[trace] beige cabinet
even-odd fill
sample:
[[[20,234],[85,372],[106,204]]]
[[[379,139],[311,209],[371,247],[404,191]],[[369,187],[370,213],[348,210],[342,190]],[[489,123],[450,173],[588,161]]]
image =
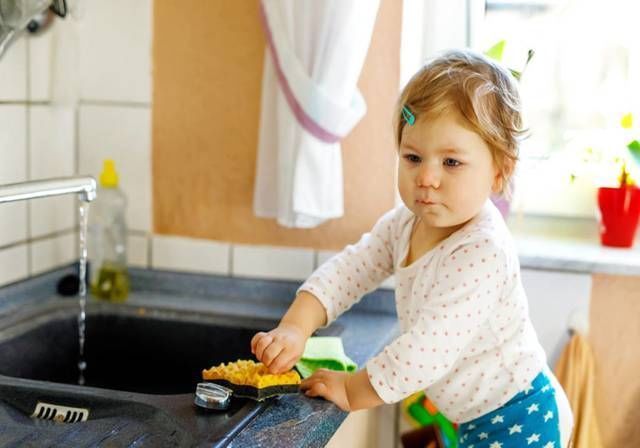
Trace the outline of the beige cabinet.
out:
[[[385,405],[373,409],[354,412],[349,414],[327,445],[328,448],[395,448],[398,439],[397,432],[398,405]]]

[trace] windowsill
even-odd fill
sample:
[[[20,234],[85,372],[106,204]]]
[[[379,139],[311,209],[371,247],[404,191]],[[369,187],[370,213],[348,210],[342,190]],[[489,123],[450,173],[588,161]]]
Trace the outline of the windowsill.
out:
[[[640,243],[637,236],[634,248],[624,249],[602,246],[599,239],[598,224],[594,219],[576,218],[560,218],[529,215],[516,215],[512,214],[507,221],[516,242],[522,268],[588,273],[601,273],[640,276]]]

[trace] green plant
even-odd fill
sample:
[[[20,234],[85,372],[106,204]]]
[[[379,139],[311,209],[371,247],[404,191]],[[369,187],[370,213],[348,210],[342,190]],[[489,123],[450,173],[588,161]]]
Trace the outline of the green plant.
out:
[[[606,148],[592,146],[585,148],[579,156],[578,164],[574,166],[570,176],[570,181],[574,182],[579,175],[577,170],[581,167],[595,167],[600,168],[615,169],[617,173],[616,178],[617,185],[622,188],[626,186],[632,186],[638,184],[632,173],[633,167],[640,169],[640,140],[634,139],[626,144],[626,150],[620,151],[614,151],[611,145],[615,146],[620,143],[615,143],[615,139],[612,134],[612,140],[600,146],[606,146]],[[630,134],[633,130],[633,114],[627,113],[620,120],[621,134]],[[619,141],[624,141],[624,137]]]
[[[640,167],[640,143],[636,138],[626,145],[629,152],[630,159],[636,166]],[[627,169],[627,163],[625,160],[622,164],[620,178],[620,186],[623,187],[626,185],[634,185],[635,183],[631,178]],[[633,129],[633,117],[631,113],[624,115],[621,121],[621,124],[624,129]]]
[[[485,55],[499,62],[501,62],[503,58],[504,49],[506,45],[506,40],[501,40],[495,44],[490,48],[484,52]],[[529,49],[527,52],[527,57],[522,69],[520,70],[516,70],[508,67],[509,70],[516,80],[520,80],[526,68],[533,57],[535,53],[533,49]]]
[[[631,165],[640,169],[640,139],[632,139],[626,146],[627,151],[620,154],[615,154],[615,151],[607,150],[602,148],[588,147],[581,151],[578,157],[578,164],[572,164],[570,175],[570,182],[574,182],[579,175],[580,168],[587,166],[598,168],[612,166],[618,171],[617,182],[620,187],[636,185],[637,183],[631,171]],[[506,40],[501,40],[484,52],[485,55],[499,62],[502,62],[505,47],[507,43]],[[520,81],[525,70],[535,53],[533,49],[529,49],[527,53],[527,57],[521,70],[509,69],[513,76]],[[633,130],[633,115],[630,113],[624,115],[620,121],[622,129],[628,132]],[[611,145],[610,141],[605,145]]]

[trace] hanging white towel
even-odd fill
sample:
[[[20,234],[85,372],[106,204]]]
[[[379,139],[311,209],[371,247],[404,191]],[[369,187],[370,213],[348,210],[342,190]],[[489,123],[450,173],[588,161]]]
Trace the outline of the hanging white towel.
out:
[[[306,228],[314,227],[329,219],[343,216],[343,202],[342,160],[340,142],[353,128],[366,112],[366,103],[356,87],[370,42],[380,0],[261,0],[261,10],[267,45],[263,76],[261,114],[254,201],[254,210],[257,216],[275,218],[282,226]]]

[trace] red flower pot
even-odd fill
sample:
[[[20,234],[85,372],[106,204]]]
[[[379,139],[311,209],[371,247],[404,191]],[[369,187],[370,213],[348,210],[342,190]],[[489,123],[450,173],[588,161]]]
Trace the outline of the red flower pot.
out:
[[[640,215],[640,188],[628,186],[630,187],[608,188],[603,187],[598,189],[598,203],[601,215],[600,222],[600,231],[601,243],[606,246],[621,247],[632,247]]]

